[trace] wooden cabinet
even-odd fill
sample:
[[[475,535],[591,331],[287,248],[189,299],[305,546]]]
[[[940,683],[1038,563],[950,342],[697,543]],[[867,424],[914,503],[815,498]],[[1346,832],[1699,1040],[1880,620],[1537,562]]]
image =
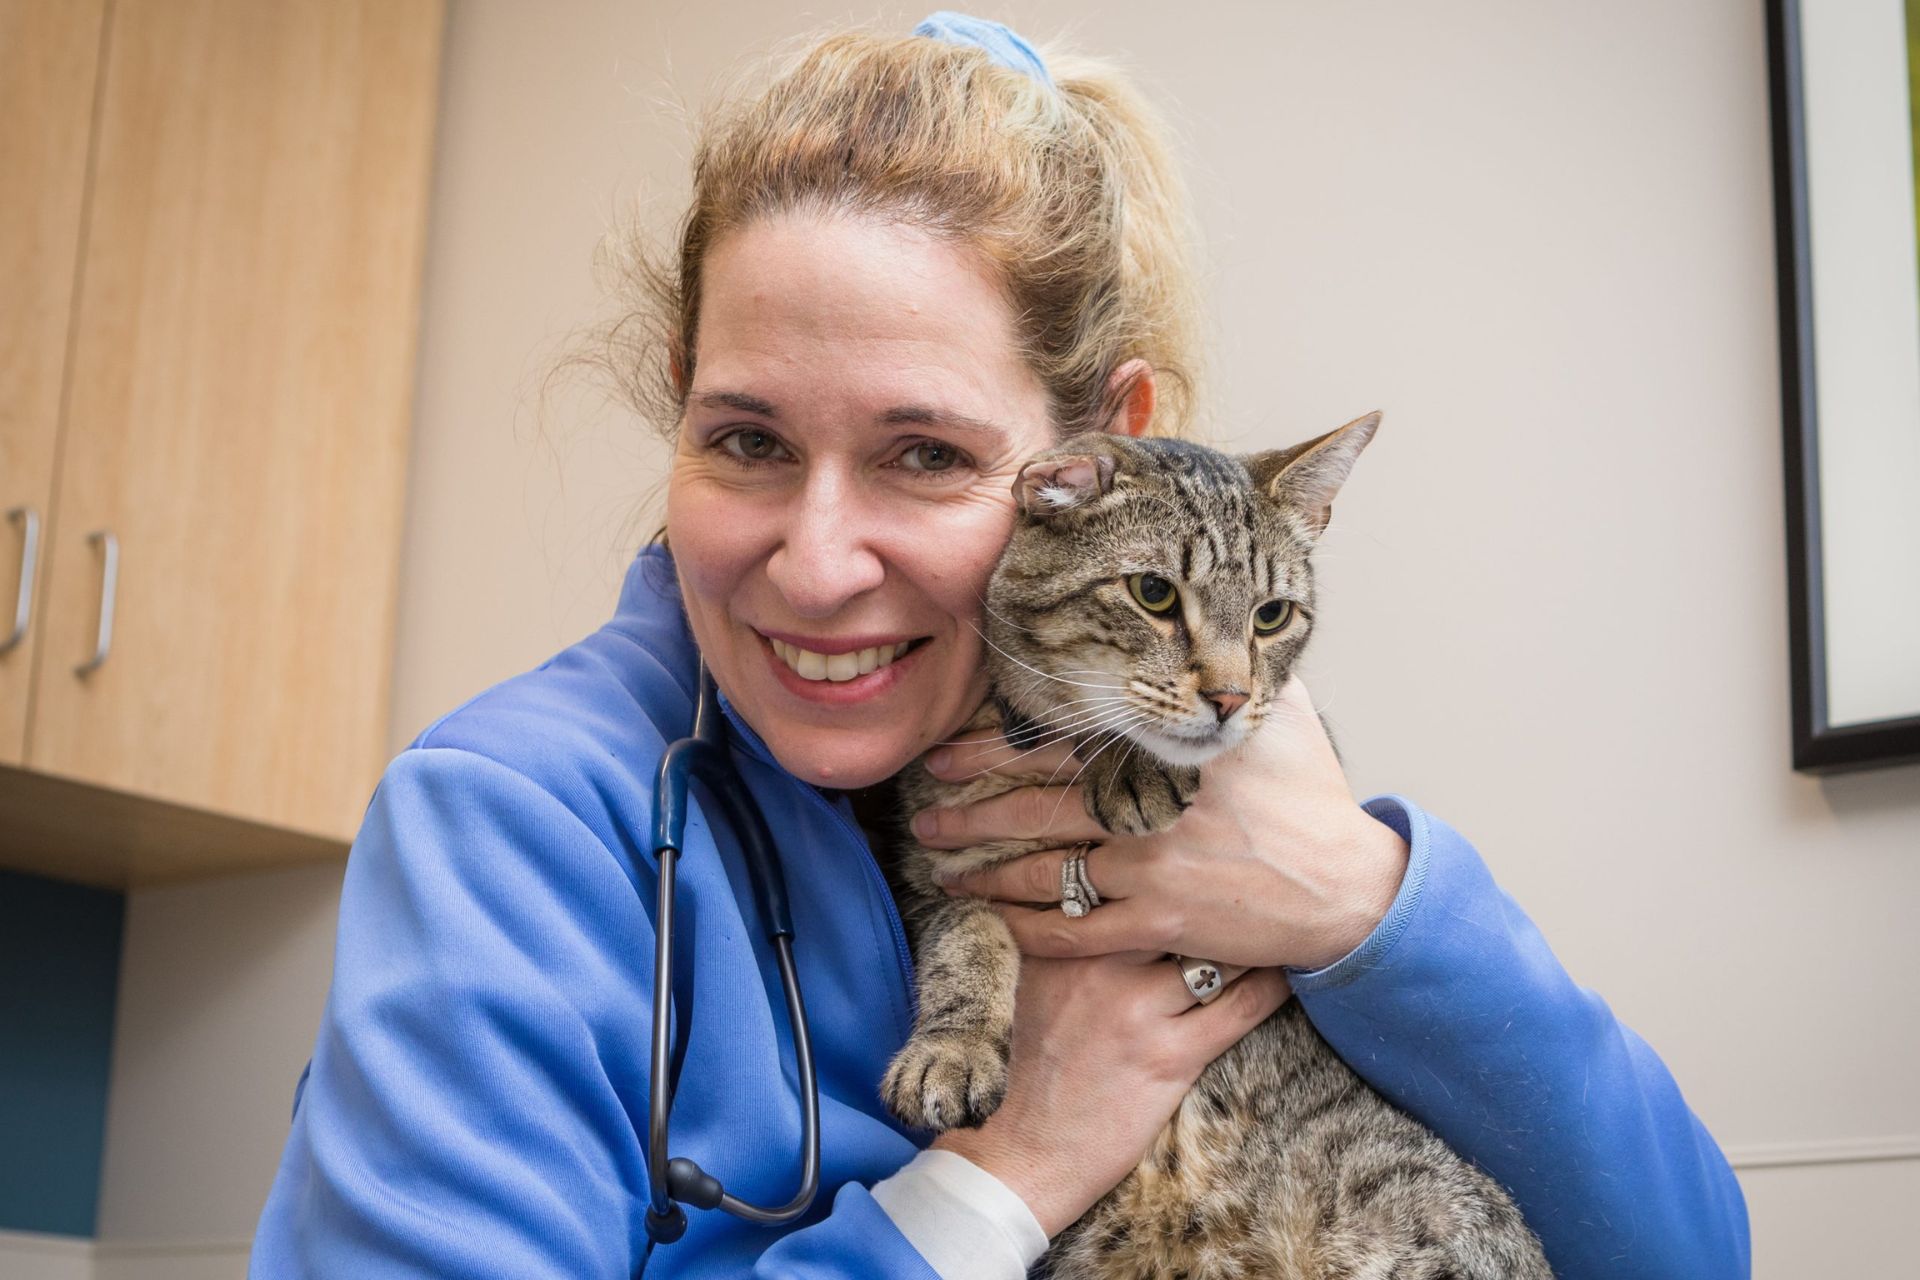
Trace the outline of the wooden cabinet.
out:
[[[30,94],[0,127],[40,131],[15,149],[65,179],[80,151],[83,195],[63,194],[61,181],[8,182],[9,239],[16,220],[40,229],[33,269],[57,278],[62,227],[78,247],[68,249],[64,280],[36,286],[45,299],[24,309],[8,303],[4,334],[27,354],[4,386],[31,388],[3,431],[8,506],[42,501],[40,586],[31,640],[0,657],[0,865],[107,883],[142,883],[340,849],[351,838],[384,759],[402,507],[442,14],[437,0],[115,0],[89,36],[86,8],[62,0],[0,0],[8,34],[19,25],[62,26],[61,48],[92,44],[95,74],[77,52],[43,93],[5,72],[7,101]],[[109,546],[117,551],[110,647],[105,660],[84,669],[96,654]],[[79,123],[49,124],[82,99]],[[66,212],[11,204],[67,200]]]
[[[19,765],[25,757],[29,689],[38,628],[28,625],[41,610],[46,580],[36,571],[44,560],[76,258],[78,249],[105,1],[0,0],[0,276],[7,293],[0,301],[0,515],[7,523],[0,526],[0,765]]]

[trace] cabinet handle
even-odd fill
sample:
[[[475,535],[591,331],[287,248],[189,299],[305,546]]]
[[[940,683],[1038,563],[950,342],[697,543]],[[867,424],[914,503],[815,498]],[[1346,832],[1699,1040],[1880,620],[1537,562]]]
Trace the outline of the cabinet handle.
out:
[[[75,667],[76,676],[85,676],[102,665],[110,652],[117,581],[119,555],[117,539],[111,532],[103,529],[88,534],[88,542],[104,546],[102,587],[96,652],[91,659]]]
[[[19,573],[19,590],[12,632],[0,643],[0,654],[7,652],[20,643],[27,633],[32,605],[37,558],[39,519],[36,513],[26,506],[16,506],[7,512],[9,521],[25,524]]]

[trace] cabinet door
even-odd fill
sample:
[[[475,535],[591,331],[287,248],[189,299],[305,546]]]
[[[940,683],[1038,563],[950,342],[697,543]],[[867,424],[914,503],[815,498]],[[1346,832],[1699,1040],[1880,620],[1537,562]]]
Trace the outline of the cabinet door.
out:
[[[45,594],[45,575],[33,573],[23,558],[30,528],[44,562],[61,396],[65,369],[99,54],[104,0],[0,0],[0,280],[6,283],[0,302],[0,707],[0,764],[18,764],[23,760],[37,619]],[[24,570],[38,588],[25,629],[15,633]]]
[[[109,19],[54,533],[49,558],[49,603],[27,764],[37,770],[304,832],[351,835],[382,765],[441,14],[436,0],[117,0]],[[89,541],[97,530],[117,538],[119,572],[110,655],[94,671],[75,672],[95,652],[105,543]]]

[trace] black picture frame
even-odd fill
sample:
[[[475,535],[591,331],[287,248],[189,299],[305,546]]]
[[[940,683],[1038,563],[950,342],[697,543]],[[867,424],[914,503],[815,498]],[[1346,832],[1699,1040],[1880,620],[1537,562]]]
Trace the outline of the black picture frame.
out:
[[[1767,13],[1780,343],[1791,688],[1791,757],[1794,770],[1812,773],[1841,772],[1920,761],[1920,715],[1835,726],[1828,722],[1819,494],[1819,445],[1816,403],[1806,144],[1798,0],[1763,0]]]

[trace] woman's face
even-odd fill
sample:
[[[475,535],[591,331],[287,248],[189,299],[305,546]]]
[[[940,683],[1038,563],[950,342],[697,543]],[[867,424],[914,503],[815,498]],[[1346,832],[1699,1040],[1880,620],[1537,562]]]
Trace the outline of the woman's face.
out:
[[[705,261],[696,368],[670,474],[667,529],[694,634],[717,683],[786,769],[808,782],[839,788],[872,785],[962,725],[986,691],[979,624],[987,580],[1012,527],[1012,482],[1023,462],[1052,441],[1044,389],[1016,351],[1013,314],[989,268],[961,249],[918,230],[853,216],[796,213],[751,224],[716,243]]]

